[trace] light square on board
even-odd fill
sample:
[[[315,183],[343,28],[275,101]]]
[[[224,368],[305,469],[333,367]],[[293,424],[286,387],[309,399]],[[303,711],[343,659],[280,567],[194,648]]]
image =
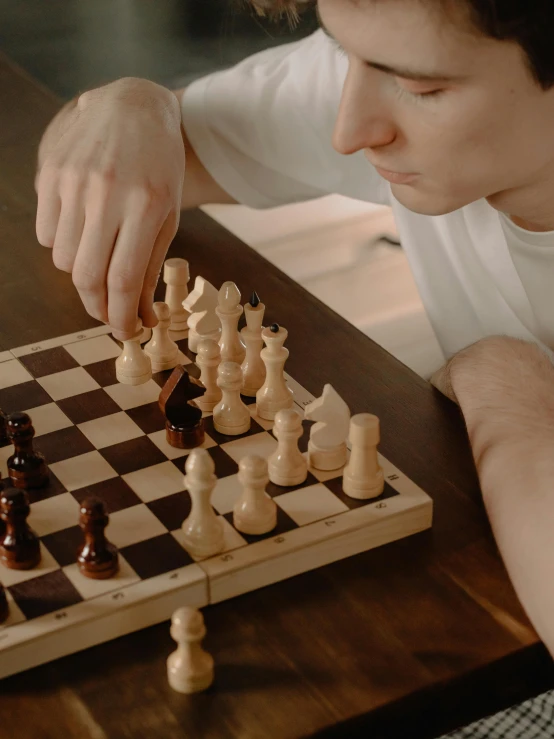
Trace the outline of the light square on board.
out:
[[[39,378],[38,381],[51,397],[56,401],[98,389],[100,385],[81,367],[72,369]]]
[[[238,475],[234,474],[218,479],[211,498],[211,504],[219,514],[225,514],[233,511],[234,506],[242,492],[242,487],[238,479]]]
[[[82,366],[109,359],[114,359],[118,357],[122,350],[108,334],[65,345],[65,350]]]
[[[81,431],[97,449],[113,445],[145,435],[139,427],[126,413],[121,411],[121,412],[102,417],[79,424],[78,427]]]
[[[253,436],[245,437],[241,437],[233,441],[227,442],[221,445],[222,449],[238,463],[244,456],[251,455],[258,455],[266,459],[274,452],[277,446],[277,441],[268,431],[264,431]]]
[[[171,460],[179,458],[189,454],[192,449],[179,449],[170,445],[167,441],[165,426],[164,429],[150,434],[148,434],[148,438],[162,451],[167,458]],[[216,442],[207,434],[205,434],[205,439],[200,448],[208,449],[216,446]]]
[[[12,586],[54,571],[59,569],[59,566],[48,550],[40,542],[41,559],[38,565],[34,568],[30,570],[18,570],[2,567],[1,576],[2,584],[6,587]]]
[[[147,540],[160,535],[167,533],[165,528],[160,521],[150,510],[147,506],[142,504],[113,513],[110,517],[109,534],[109,539],[118,549]],[[133,563],[130,564],[134,567]]]
[[[49,403],[27,411],[31,418],[33,426],[35,430],[35,437],[39,437],[42,435],[61,430],[72,426],[72,422],[60,408],[54,403]]]
[[[50,465],[50,468],[68,491],[72,491],[98,483],[111,478],[117,476],[116,472],[107,461],[106,461],[97,450],[85,454],[55,463]]]
[[[73,526],[79,523],[79,505],[73,496],[69,493],[63,493],[54,497],[39,501],[32,505],[30,515],[28,521],[32,529],[41,537]]]
[[[128,474],[123,475],[122,478],[129,486],[145,503],[178,492],[184,491],[185,487],[184,482],[184,477],[176,467],[169,460],[156,465],[139,469]]]
[[[67,566],[62,569],[64,573],[85,601],[95,597],[100,596],[115,590],[126,587],[140,581],[139,577],[121,554],[118,555],[119,567],[117,574],[107,579],[99,580],[86,577],[80,571],[76,563]]]
[[[350,509],[321,483],[273,496],[274,501],[300,526],[348,511]]]
[[[0,364],[0,389],[3,389],[34,380],[32,376],[22,364],[16,359],[12,359]]]
[[[156,401],[157,403],[160,393],[160,387],[152,380],[140,385],[133,386],[119,383],[120,384],[109,386],[104,388],[110,397],[119,405],[122,410],[127,410],[142,405]]]
[[[224,553],[247,545],[247,542],[225,517],[221,516],[219,518],[223,524],[224,536],[224,546],[219,555]],[[184,532],[182,528],[180,528],[171,532],[172,536],[180,543],[182,547],[186,549],[185,542]],[[210,557],[199,558],[190,556],[196,561],[199,562],[203,559],[207,559]]]

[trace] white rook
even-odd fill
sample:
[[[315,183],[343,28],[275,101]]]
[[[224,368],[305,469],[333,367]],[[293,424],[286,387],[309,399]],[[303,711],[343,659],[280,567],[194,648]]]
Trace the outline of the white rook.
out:
[[[343,491],[352,498],[361,499],[367,499],[380,496],[384,489],[384,476],[383,471],[378,462],[377,449],[380,439],[380,426],[378,417],[368,413],[353,415],[350,422],[349,438],[351,443],[351,451],[350,458],[343,472]]]

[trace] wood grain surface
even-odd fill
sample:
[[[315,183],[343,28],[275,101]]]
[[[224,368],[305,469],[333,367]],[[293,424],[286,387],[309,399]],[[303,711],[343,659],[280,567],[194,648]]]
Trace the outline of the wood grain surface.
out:
[[[206,694],[189,697],[174,693],[167,685],[165,659],[175,647],[165,623],[2,681],[0,688],[0,738],[63,737],[67,739],[97,739],[125,737],[277,739],[318,735],[329,737],[432,737],[554,685],[552,663],[525,616],[509,582],[490,533],[461,416],[457,408],[365,336],[201,212],[185,213],[169,255],[189,258],[193,280],[198,273],[217,285],[231,278],[246,298],[255,288],[266,305],[266,324],[276,321],[288,328],[289,372],[316,396],[329,381],[355,412],[369,411],[381,417],[382,453],[431,495],[435,506],[433,530],[205,609],[208,634],[204,644],[216,660],[216,683]],[[34,228],[36,201],[33,184],[37,143],[60,103],[8,60],[0,56],[0,350],[97,325],[84,311],[68,276],[54,269],[49,250],[37,244]]]

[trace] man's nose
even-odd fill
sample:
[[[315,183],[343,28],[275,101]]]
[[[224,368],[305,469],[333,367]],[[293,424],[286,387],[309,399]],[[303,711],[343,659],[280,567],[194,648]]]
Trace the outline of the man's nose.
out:
[[[333,148],[340,154],[348,155],[367,148],[378,148],[391,143],[396,138],[396,133],[392,118],[380,96],[377,79],[373,85],[368,75],[364,74],[351,63],[349,69],[343,89],[338,115],[335,124],[332,141]]]

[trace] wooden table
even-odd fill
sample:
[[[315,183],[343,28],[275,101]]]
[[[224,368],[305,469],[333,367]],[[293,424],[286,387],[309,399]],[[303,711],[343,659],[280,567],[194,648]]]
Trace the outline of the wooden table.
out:
[[[433,496],[435,509],[433,530],[205,609],[208,637],[205,643],[217,662],[217,683],[208,693],[190,698],[173,693],[166,683],[165,659],[174,646],[165,623],[2,681],[0,688],[0,737],[87,739],[122,737],[277,739],[313,735],[335,737],[431,737],[554,685],[554,673],[550,659],[522,611],[495,548],[480,499],[477,480],[459,410],[374,343],[201,212],[185,213],[170,254],[189,258],[194,276],[199,273],[217,284],[232,278],[245,295],[255,287],[267,305],[267,322],[278,321],[289,328],[289,371],[316,395],[330,381],[355,412],[371,410],[382,418],[382,453]],[[0,350],[96,325],[82,308],[68,276],[53,268],[49,251],[37,245],[34,230],[36,200],[33,187],[36,148],[42,131],[60,105],[56,98],[4,58],[0,59]]]

